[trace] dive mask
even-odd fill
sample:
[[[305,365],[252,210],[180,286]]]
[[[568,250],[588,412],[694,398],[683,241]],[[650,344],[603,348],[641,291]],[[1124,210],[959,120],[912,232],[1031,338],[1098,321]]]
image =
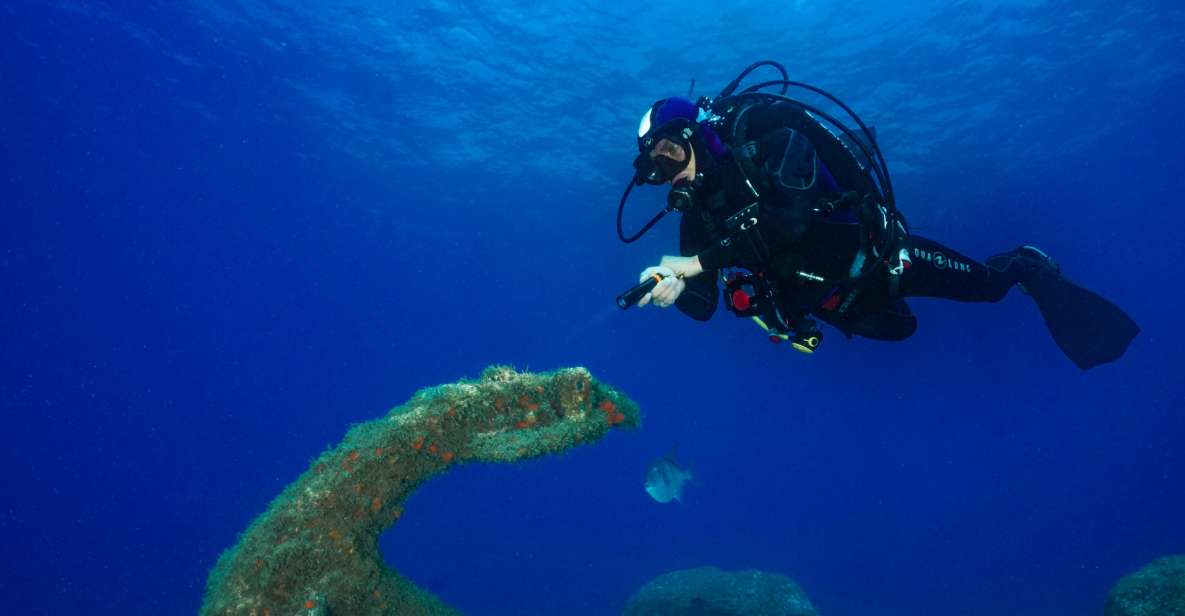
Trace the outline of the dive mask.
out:
[[[638,143],[639,153],[634,162],[636,185],[646,183],[656,185],[665,184],[686,168],[691,158],[691,147],[690,138],[695,132],[695,125],[690,121],[682,118],[674,120],[652,130],[650,123],[650,111],[644,117],[639,128]]]

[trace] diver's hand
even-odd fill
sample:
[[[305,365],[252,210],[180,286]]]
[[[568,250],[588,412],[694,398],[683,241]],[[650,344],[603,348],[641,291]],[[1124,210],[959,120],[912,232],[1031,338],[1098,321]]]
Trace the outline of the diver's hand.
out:
[[[652,278],[656,273],[664,278],[648,293],[641,298],[637,305],[641,307],[653,302],[655,306],[664,307],[672,306],[686,287],[686,283],[670,268],[659,265],[647,268],[640,275],[640,282]]]

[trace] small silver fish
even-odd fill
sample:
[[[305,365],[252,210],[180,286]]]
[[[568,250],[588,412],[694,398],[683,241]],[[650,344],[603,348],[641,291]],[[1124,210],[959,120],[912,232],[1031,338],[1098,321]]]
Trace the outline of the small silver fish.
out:
[[[652,463],[646,472],[645,491],[656,501],[660,503],[667,503],[673,500],[681,502],[683,487],[685,483],[693,479],[693,475],[689,469],[682,468],[675,460],[673,455],[669,454]]]

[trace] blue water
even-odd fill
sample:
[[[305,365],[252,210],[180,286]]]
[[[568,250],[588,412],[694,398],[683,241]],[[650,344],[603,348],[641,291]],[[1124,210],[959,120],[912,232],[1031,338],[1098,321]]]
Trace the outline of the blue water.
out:
[[[0,8],[0,359],[3,479],[0,483],[0,597],[11,614],[186,614],[198,610],[209,569],[257,514],[351,424],[378,417],[421,387],[474,376],[493,362],[539,371],[580,364],[641,403],[645,427],[560,456],[514,466],[463,466],[421,488],[381,545],[388,562],[466,613],[599,615],[619,612],[632,592],[663,571],[705,565],[779,572],[797,579],[824,615],[1075,615],[1097,613],[1112,582],[1160,555],[1185,552],[1185,427],[1181,315],[1185,177],[1185,11],[1179,3],[1078,1],[840,2],[653,2],[628,10],[590,2],[287,2],[215,0],[131,3],[14,0]],[[749,62],[781,59],[797,77],[836,92],[878,128],[899,198],[915,229],[978,258],[1031,241],[1049,251],[1070,275],[1118,302],[1144,329],[1122,361],[1084,373],[1059,354],[1030,299],[1014,293],[996,306],[913,300],[922,325],[913,339],[895,344],[843,339],[834,329],[813,358],[766,343],[754,326],[723,313],[705,325],[653,308],[621,314],[611,300],[643,268],[676,249],[672,220],[630,247],[613,236],[614,206],[631,170],[635,121],[653,100],[687,90],[712,94]],[[676,444],[697,475],[682,505],[658,505],[641,490],[646,465]],[[660,203],[661,190],[641,190],[629,213],[634,227]]]

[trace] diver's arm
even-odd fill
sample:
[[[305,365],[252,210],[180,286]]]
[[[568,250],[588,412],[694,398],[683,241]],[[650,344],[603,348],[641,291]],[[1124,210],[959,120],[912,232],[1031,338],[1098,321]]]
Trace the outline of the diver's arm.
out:
[[[676,307],[687,316],[700,321],[707,321],[712,317],[717,307],[719,293],[716,281],[715,271],[685,279],[686,287],[675,302]]]
[[[702,256],[688,264],[701,270],[699,274],[683,277],[686,287],[676,300],[675,305],[682,313],[696,320],[707,321],[712,317],[719,303],[716,268],[705,267]],[[693,218],[695,214],[687,213],[682,216],[680,228],[680,252],[685,257],[697,256],[710,242],[707,231],[701,223]]]

